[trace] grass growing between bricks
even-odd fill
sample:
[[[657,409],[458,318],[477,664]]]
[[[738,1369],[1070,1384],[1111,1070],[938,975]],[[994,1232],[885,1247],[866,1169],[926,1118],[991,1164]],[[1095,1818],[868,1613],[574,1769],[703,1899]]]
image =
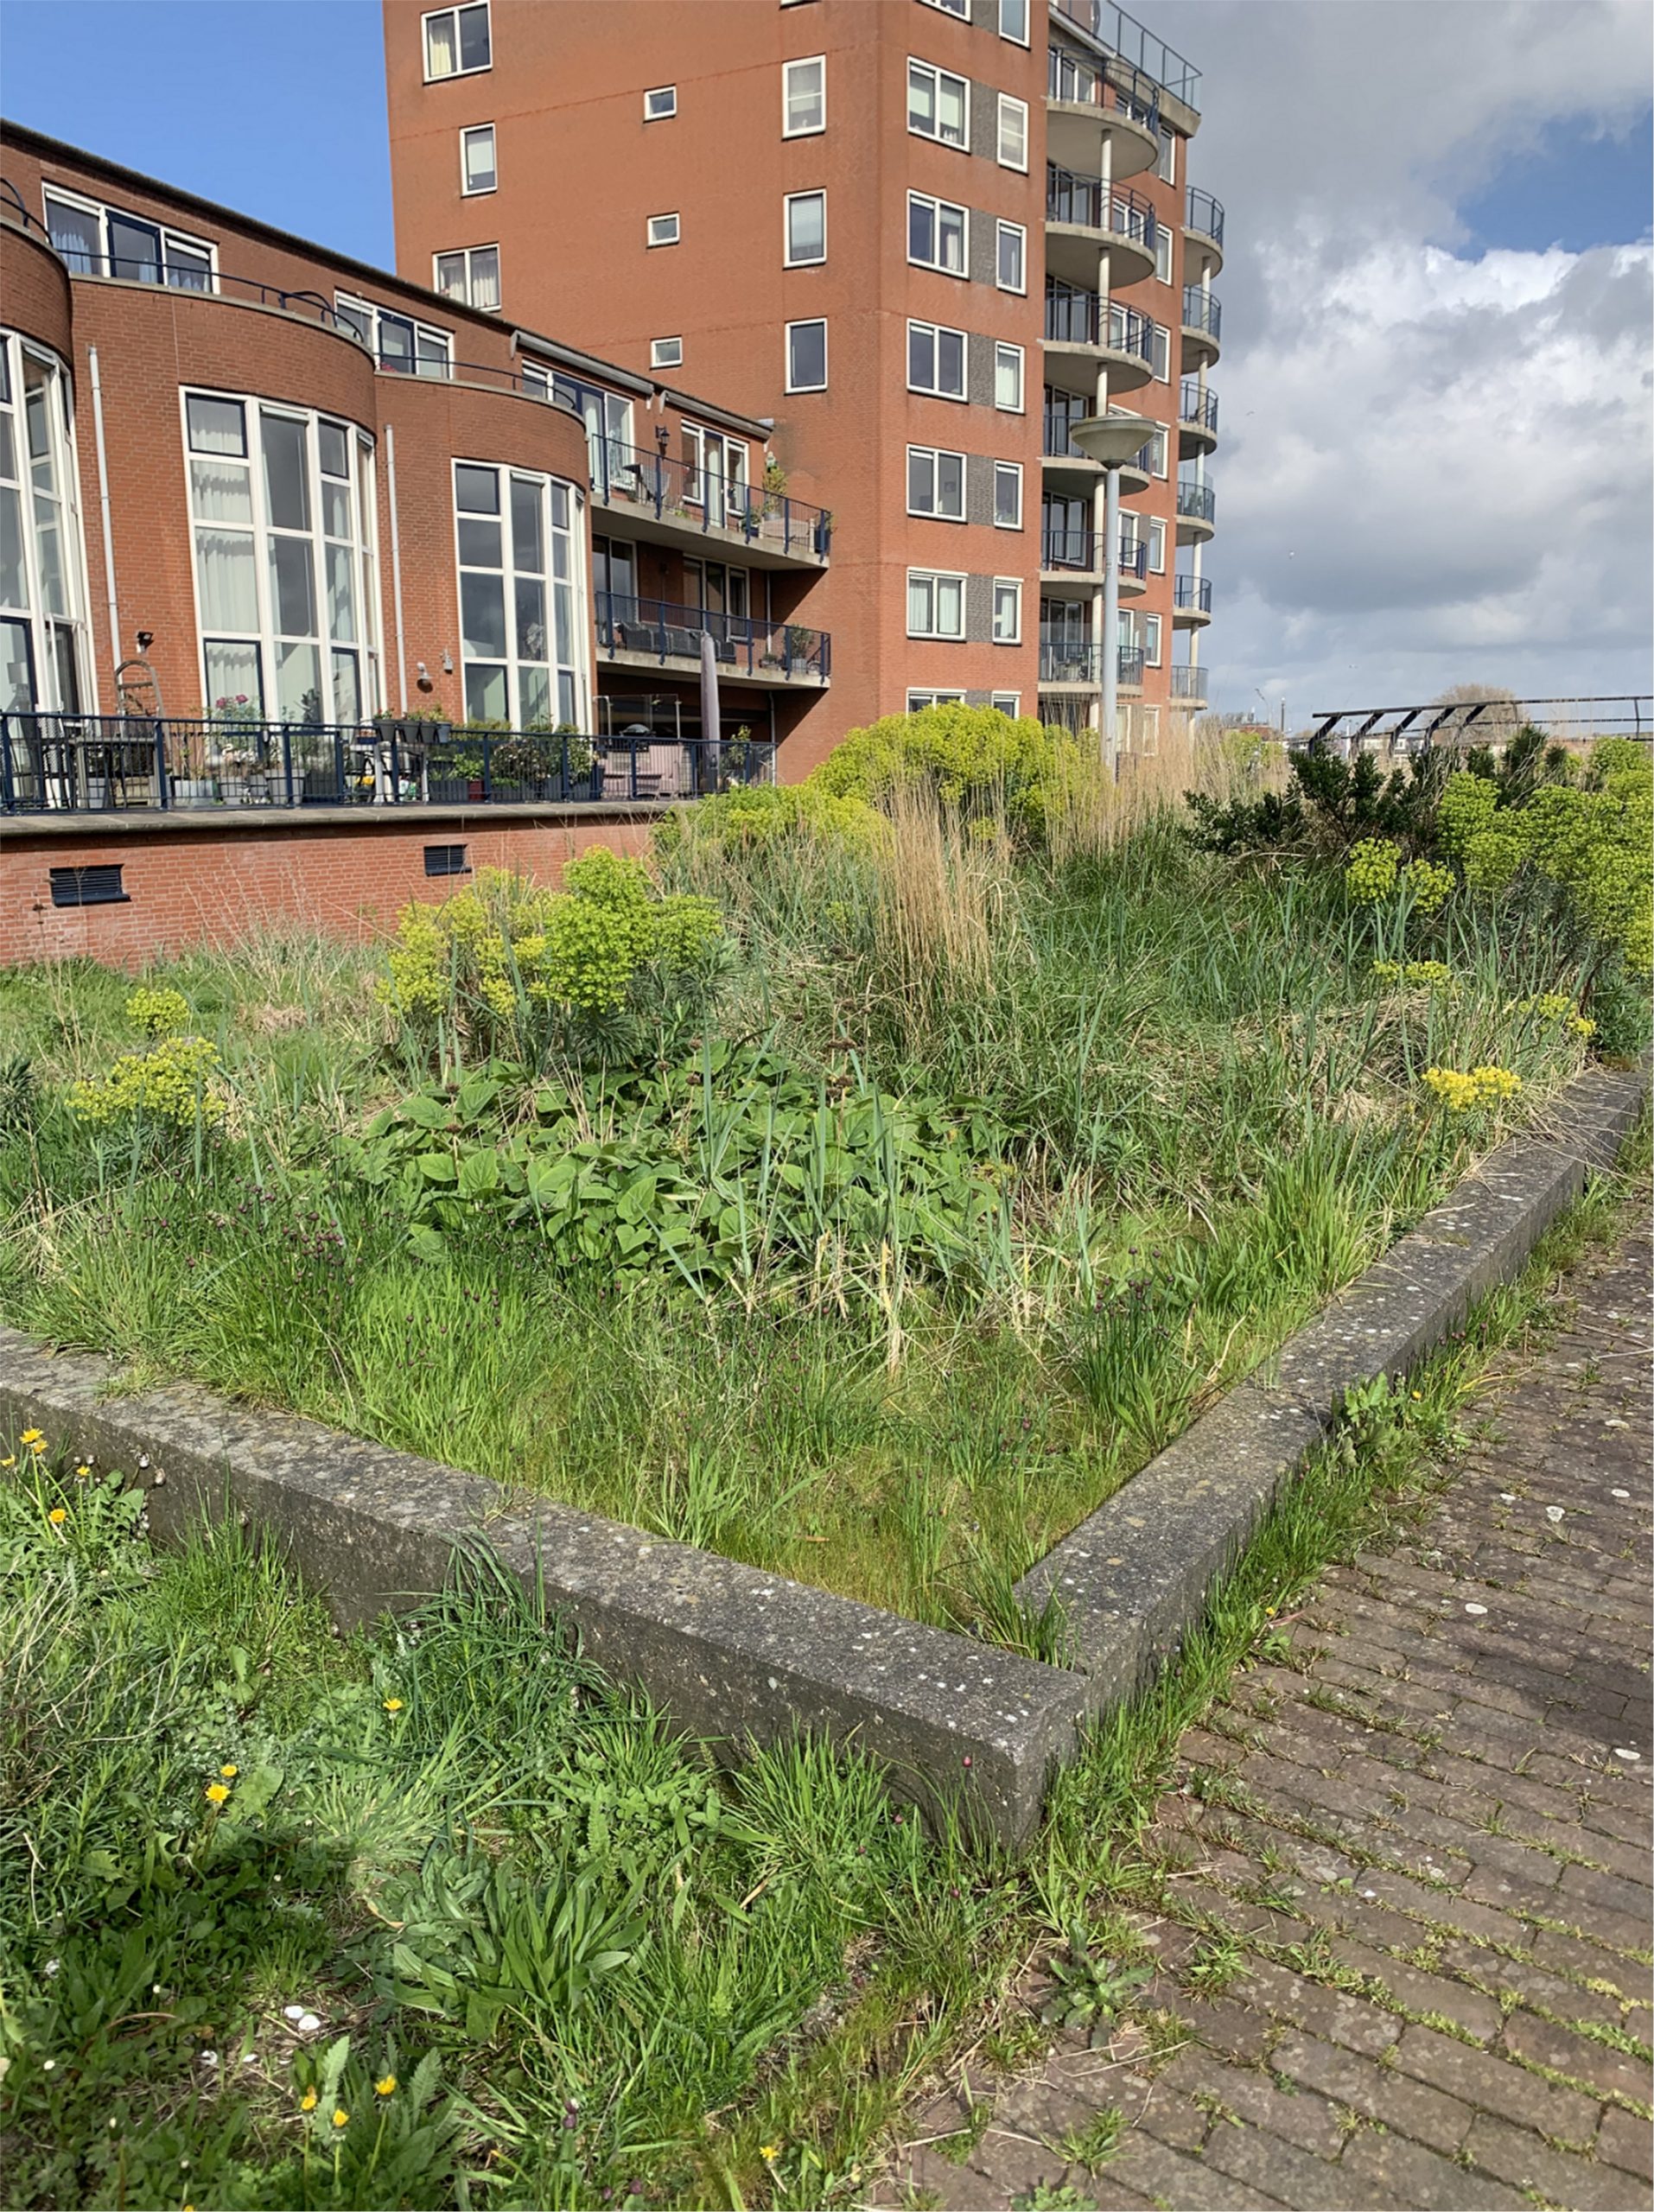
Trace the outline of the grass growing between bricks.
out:
[[[1625,1174],[1600,1179],[1529,1265],[1400,1389],[1371,1389],[1275,1508],[1174,1668],[1091,1737],[1081,1762],[1057,1779],[1043,1831],[1021,1862],[974,1850],[888,1805],[868,1768],[810,1749],[753,1758],[728,1777],[595,1675],[480,1565],[446,1599],[370,1637],[332,1638],[320,1608],[232,1526],[161,1559],[143,1541],[140,1499],[41,1440],[17,1440],[0,1498],[8,1605],[0,1630],[0,2006],[9,2202],[53,2204],[815,2206],[862,2199],[913,2095],[963,2063],[976,2087],[1038,2055],[1060,2025],[1104,2039],[1136,2012],[1151,2065],[1188,2039],[1177,2011],[1143,2010],[1142,1912],[1175,1910],[1176,1885],[1143,1848],[1180,1745],[1249,1661],[1300,1664],[1287,1615],[1320,1571],[1423,1510],[1490,1360],[1545,1327],[1557,1270],[1621,1225]],[[1213,1916],[1187,1960],[1212,1995],[1231,1977],[1244,1937]],[[1347,1980],[1315,1939],[1280,1954],[1308,1979]],[[1074,2149],[1105,2170],[1115,2123],[1104,2113]],[[1040,2202],[1084,2205],[1084,2193],[1043,2190]],[[1646,1179],[1646,1131],[1626,1173]]]

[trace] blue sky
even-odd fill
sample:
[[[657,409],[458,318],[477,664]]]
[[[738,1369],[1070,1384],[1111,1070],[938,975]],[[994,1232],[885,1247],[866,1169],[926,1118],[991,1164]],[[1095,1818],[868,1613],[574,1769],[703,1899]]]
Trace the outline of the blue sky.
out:
[[[1552,122],[1535,144],[1512,149],[1482,187],[1458,200],[1455,213],[1466,234],[1463,249],[1474,252],[1499,248],[1541,250],[1555,244],[1576,252],[1596,245],[1632,243],[1647,235],[1654,218],[1654,120],[1646,108],[1638,120],[1616,131],[1589,118]]]

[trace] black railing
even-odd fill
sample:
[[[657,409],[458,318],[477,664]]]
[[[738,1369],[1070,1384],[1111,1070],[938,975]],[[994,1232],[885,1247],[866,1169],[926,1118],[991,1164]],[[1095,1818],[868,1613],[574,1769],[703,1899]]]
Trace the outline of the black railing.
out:
[[[1218,431],[1218,413],[1217,395],[1209,389],[1203,390],[1194,378],[1184,378],[1180,384],[1179,417],[1180,423],[1199,427],[1215,436]]]
[[[1212,486],[1204,483],[1180,480],[1177,486],[1176,512],[1179,516],[1211,523],[1215,520],[1215,496]]]
[[[1084,639],[1040,639],[1038,680],[1046,683],[1080,684],[1100,689],[1103,678],[1103,648]],[[1117,682],[1127,688],[1142,687],[1145,656],[1142,649],[1120,648],[1117,652]]]
[[[826,683],[830,676],[830,638],[828,633],[796,623],[771,625],[738,615],[712,612],[677,602],[600,593],[595,595],[599,650],[610,656],[621,653],[646,656],[659,662],[702,660],[702,633],[710,634],[718,665],[752,676],[809,683]]]
[[[1198,286],[1185,286],[1182,309],[1183,328],[1204,333],[1215,342],[1219,340],[1221,332],[1221,312],[1219,301],[1209,292]]]
[[[1221,248],[1223,243],[1225,216],[1224,206],[1212,194],[1198,188],[1190,187],[1186,196],[1186,228],[1210,238]]]
[[[1046,283],[1044,334],[1046,342],[1107,346],[1151,363],[1155,326],[1149,317],[1104,299],[1097,294],[1048,276]]]
[[[1139,194],[1127,188],[1105,186],[1098,179],[1083,176],[1049,162],[1046,169],[1046,219],[1110,232],[1138,244],[1152,257],[1155,250],[1156,222],[1153,209]]]
[[[1041,531],[1041,569],[1047,570],[1067,569],[1091,575],[1102,571],[1106,540],[1105,533],[1047,524]],[[1118,550],[1119,574],[1143,580],[1147,576],[1148,542],[1123,533]]]
[[[713,741],[623,732],[614,735],[473,727],[394,717],[352,726],[26,713],[0,715],[0,804],[8,814],[203,810],[260,807],[494,804],[690,798],[734,784],[773,780],[775,747],[747,737]]]
[[[1195,611],[1210,614],[1212,608],[1212,583],[1210,578],[1180,575],[1175,576],[1174,604],[1177,610]]]
[[[1074,22],[1121,59],[1116,66],[1131,66],[1156,80],[1158,85],[1188,105],[1198,109],[1201,72],[1110,0],[1052,0],[1057,13]]]
[[[1047,98],[1061,103],[1116,110],[1142,124],[1157,137],[1160,134],[1159,86],[1150,77],[1122,60],[1110,60],[1105,72],[1059,48],[1048,47]]]
[[[595,433],[590,436],[593,494],[610,505],[638,507],[701,531],[730,532],[747,543],[793,555],[826,556],[830,546],[830,518],[824,510],[783,493],[733,480],[678,457],[639,448]]]
[[[1203,705],[1209,696],[1210,671],[1206,668],[1174,664],[1170,668],[1170,696]]]

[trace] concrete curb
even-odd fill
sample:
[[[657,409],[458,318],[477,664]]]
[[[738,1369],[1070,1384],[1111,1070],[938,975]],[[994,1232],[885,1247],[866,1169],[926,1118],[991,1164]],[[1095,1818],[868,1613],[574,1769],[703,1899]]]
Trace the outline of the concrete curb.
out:
[[[731,1750],[807,1732],[857,1742],[887,1765],[899,1790],[932,1808],[944,1803],[1011,1847],[1027,1840],[1038,1821],[1051,1766],[1072,1753],[1082,1719],[1126,1695],[1193,1618],[1278,1486],[1324,1434],[1350,1386],[1406,1367],[1460,1319],[1473,1299],[1516,1272],[1545,1228],[1581,1193],[1591,1166],[1609,1164],[1639,1111],[1648,1077],[1598,1071],[1579,1078],[1556,1102],[1555,1135],[1507,1143],[1260,1371],[1240,1383],[1051,1553],[1018,1587],[1036,1609],[1054,1593],[1074,1635],[1077,1672],[1050,1667],[609,1522],[293,1416],[249,1409],[187,1383],[123,1397],[113,1362],[54,1353],[20,1332],[0,1330],[0,1420],[29,1426],[145,1485],[152,1534],[175,1542],[195,1516],[234,1511],[270,1530],[343,1624],[359,1623],[441,1586],[457,1548],[480,1544],[576,1626],[589,1656],[615,1678],[639,1684],[682,1726]]]

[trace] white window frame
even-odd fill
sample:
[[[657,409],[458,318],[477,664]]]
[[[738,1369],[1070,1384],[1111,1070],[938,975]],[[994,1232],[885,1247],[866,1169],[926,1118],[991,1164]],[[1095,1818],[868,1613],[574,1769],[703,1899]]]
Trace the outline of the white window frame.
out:
[[[996,224],[995,256],[995,280],[996,288],[1020,296],[1026,296],[1027,287],[1027,234],[1026,226],[1000,218]],[[1015,285],[1005,283],[1002,270],[1002,253],[1007,237],[1014,237],[1016,242],[1021,281]]]
[[[970,79],[912,54],[907,58],[907,109],[908,133],[968,154],[970,149]],[[940,127],[942,81],[945,79],[962,89],[963,136],[957,140],[945,135]],[[928,131],[915,122],[913,102],[913,79],[914,71],[927,73],[931,76],[933,109],[938,120],[938,129]]]
[[[95,711],[99,696],[89,623],[89,598],[74,426],[73,373],[69,364],[48,346],[13,332],[0,330],[0,354],[10,380],[15,475],[8,480],[20,525],[22,602],[7,607],[0,620],[27,633],[31,694],[16,711]],[[42,370],[52,489],[48,492],[36,481],[27,420],[25,358]],[[57,569],[62,588],[63,610],[48,609],[41,573],[41,526],[43,522],[58,531]],[[57,646],[60,635],[66,632],[76,697],[60,696]],[[41,498],[56,507],[56,516],[41,517],[38,502]]]
[[[965,331],[949,326],[934,325],[923,319],[909,318],[907,324],[907,368],[908,390],[960,404],[967,402],[969,387],[969,339]],[[932,340],[933,367],[939,355],[938,340],[943,334],[958,339],[960,349],[960,388],[957,392],[942,389],[937,385],[927,386],[914,382],[913,377],[912,336],[916,330],[929,333]]]
[[[646,248],[650,250],[675,246],[681,243],[681,215],[679,211],[671,211],[646,217]],[[670,230],[663,232],[663,226],[668,226]]]
[[[1149,425],[1145,442],[1151,446],[1150,468],[1152,475],[1162,480],[1168,480],[1169,464],[1169,451],[1167,430],[1164,425]]]
[[[907,512],[915,517],[953,523],[965,523],[968,512],[968,457],[960,450],[910,444],[907,448]],[[944,458],[958,462],[959,503],[957,512],[941,508],[938,504],[939,465]],[[932,505],[927,507],[913,504],[913,467],[915,458],[930,464]]]
[[[1140,738],[1138,751],[1142,758],[1156,758],[1160,750],[1160,730],[1161,715],[1158,704],[1138,704],[1136,709],[1136,719]]]
[[[461,192],[462,197],[487,196],[499,189],[498,150],[496,126],[491,122],[461,128],[459,133],[460,152]],[[492,183],[486,186],[473,186],[468,181],[467,142],[485,133],[490,140]]]
[[[828,388],[830,370],[828,321],[826,317],[810,317],[787,322],[784,327],[784,344],[785,389],[789,393],[805,393],[824,391]],[[794,331],[818,326],[822,333],[823,371],[820,384],[799,384],[793,381],[792,334]]]
[[[910,190],[907,195],[907,258],[910,265],[928,269],[961,281],[969,281],[970,261],[970,212],[968,207],[928,194]],[[934,243],[940,248],[943,213],[959,218],[960,259],[957,268],[938,259],[926,260],[915,254],[913,245],[913,217],[915,206],[929,211],[932,219]]]
[[[824,266],[827,258],[827,194],[824,187],[785,194],[783,203],[783,226],[784,268]],[[812,200],[819,200],[821,207],[821,251],[816,254],[801,257],[792,253],[792,211],[795,204]]]
[[[1021,414],[1026,411],[1027,385],[1025,350],[1022,346],[1008,341],[996,341],[994,367],[995,406],[997,410]],[[999,397],[1001,369],[1007,365],[1007,357],[1015,355],[1018,396],[1015,404],[1004,404]]]
[[[1021,705],[1021,692],[995,692],[990,695],[989,706],[1014,720],[1020,719]]]
[[[678,112],[678,92],[676,84],[645,89],[643,95],[643,118],[646,123],[674,118]],[[663,100],[668,104],[655,107],[651,104]]]
[[[966,696],[963,690],[927,690],[913,689],[907,692],[907,712],[912,713],[923,711],[930,707],[951,703],[964,703]]]
[[[966,601],[969,580],[964,573],[910,568],[907,574],[908,636],[951,642],[964,641],[967,626]],[[957,630],[943,630],[935,626],[938,600],[938,586],[943,584],[957,585],[958,626]],[[927,586],[931,593],[932,627],[914,629],[911,592],[915,582]]]
[[[996,576],[992,582],[991,641],[996,645],[1017,645],[1022,642],[1022,582],[1020,578]],[[1008,634],[1001,634],[1001,602],[1002,594],[1008,594],[1014,612],[1012,631]]]
[[[1021,531],[1024,526],[1024,474],[1022,463],[996,459],[993,465],[994,513],[995,526],[999,529]],[[1016,492],[1016,517],[1014,522],[1002,521],[999,513],[999,491],[1002,477],[1007,477],[1015,482]]]
[[[782,115],[781,137],[787,139],[822,134],[826,127],[827,103],[827,75],[825,54],[811,56],[798,57],[783,63],[781,77]],[[791,119],[792,105],[792,79],[796,70],[812,67],[820,72],[819,120],[795,125]]]
[[[1157,221],[1155,235],[1156,279],[1169,285],[1173,280],[1173,238],[1170,225]]]
[[[421,15],[422,67],[425,84],[441,83],[474,74],[484,73],[493,68],[492,16],[489,0],[458,0],[458,4],[427,11]],[[439,17],[445,16],[454,17],[454,53],[458,65],[461,48],[457,16],[474,6],[480,6],[488,16],[488,60],[485,63],[458,67],[441,74],[433,74],[430,67],[429,25]]]
[[[1031,45],[1031,0],[997,0],[998,35],[1002,39],[1027,48]],[[1019,11],[1022,28],[1020,32],[1007,27],[1008,18],[1014,11]]]
[[[402,372],[387,366],[380,337],[380,323],[386,319],[410,330],[411,345],[408,373],[445,380],[452,378],[454,363],[452,333],[428,325],[401,311],[380,308],[359,296],[335,290],[334,305],[340,320],[366,345],[377,365],[389,373]],[[355,328],[358,321],[366,326],[366,334]],[[419,349],[422,340],[429,350],[422,355]],[[440,350],[440,365],[432,357]]]
[[[1027,103],[1008,93],[999,92],[996,101],[996,149],[997,164],[1024,175],[1027,172],[1029,155],[1029,110]],[[1006,149],[1006,128],[1008,118],[1020,124],[1021,159],[1008,155]]]
[[[42,183],[42,217],[50,235],[49,203],[54,200],[67,207],[95,218],[99,226],[100,268],[86,273],[104,276],[111,274],[115,257],[111,250],[109,226],[111,218],[139,224],[157,232],[161,257],[162,289],[202,290],[215,294],[219,288],[218,248],[215,243],[184,232],[159,219],[136,214],[63,187],[53,181]],[[205,286],[167,285],[165,269],[179,265],[169,260],[170,253],[179,251],[207,258],[208,279]]]
[[[432,255],[432,289],[441,296],[475,308],[477,311],[498,314],[503,312],[503,280],[499,262],[500,251],[498,243],[484,243],[474,246],[449,249]],[[492,307],[485,306],[474,297],[474,280],[472,265],[474,255],[488,253],[495,256],[495,283],[499,296]],[[464,290],[457,293],[448,289],[440,282],[438,272],[440,263],[456,258],[462,259],[464,270]]]
[[[923,3],[932,7],[959,20],[968,22],[971,20],[970,9],[970,0],[923,0]]]
[[[684,360],[684,339],[679,334],[651,340],[650,365],[654,369],[673,369],[682,367]]]
[[[1159,668],[1161,664],[1162,636],[1162,619],[1159,613],[1147,613],[1142,616],[1142,636],[1146,666]]]
[[[589,728],[590,681],[588,644],[592,614],[585,550],[586,523],[582,487],[551,473],[466,454],[450,459],[449,501],[453,515],[457,607],[462,607],[464,573],[495,574],[487,564],[461,561],[457,474],[461,467],[493,471],[497,480],[501,556],[500,575],[506,641],[503,658],[511,727],[524,728],[520,691],[522,658],[517,649],[517,620],[512,586],[518,572],[514,557],[512,481],[517,478],[538,487],[543,545],[541,569],[519,573],[536,575],[544,587],[547,657],[526,664],[546,669],[548,683],[548,716],[553,722],[572,718],[579,728]],[[569,592],[569,638],[572,655],[566,664],[556,658],[556,592],[560,584]],[[460,616],[459,677],[462,716],[471,714],[464,691],[469,665],[500,666],[494,655],[469,655],[465,648],[463,613]],[[568,575],[557,575],[555,499],[556,490],[563,491],[567,503]],[[558,696],[558,677],[566,670],[571,678],[573,715],[565,718]]]
[[[1164,574],[1166,567],[1167,524],[1161,518],[1150,518],[1148,523],[1148,568],[1153,574]]]
[[[1162,128],[1161,149],[1155,166],[1155,174],[1163,181],[1174,185],[1177,181],[1178,159],[1177,150],[1178,140],[1177,134],[1169,129]]]
[[[1155,380],[1169,383],[1171,372],[1171,344],[1169,329],[1164,323],[1152,322],[1149,328],[1148,350],[1151,370]]]

